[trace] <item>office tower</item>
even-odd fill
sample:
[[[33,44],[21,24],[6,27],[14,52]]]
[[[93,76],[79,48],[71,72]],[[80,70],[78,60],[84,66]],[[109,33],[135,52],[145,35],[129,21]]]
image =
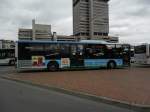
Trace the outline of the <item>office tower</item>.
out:
[[[108,36],[109,30],[109,9],[108,4],[109,0],[73,0],[73,33],[74,35],[84,39],[96,39],[94,38],[100,39],[104,36]]]

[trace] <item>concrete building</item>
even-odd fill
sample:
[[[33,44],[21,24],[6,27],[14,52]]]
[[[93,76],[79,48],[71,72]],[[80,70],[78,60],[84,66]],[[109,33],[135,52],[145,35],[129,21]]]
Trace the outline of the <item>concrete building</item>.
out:
[[[35,20],[32,20],[32,29],[28,29],[20,28],[18,32],[18,39],[21,40],[47,40],[52,41],[50,40],[59,41],[75,41],[76,38],[75,37],[71,35],[72,36],[62,35],[57,35],[56,31],[55,33],[54,31],[52,35],[51,30],[51,25],[35,24]]]
[[[51,26],[52,25],[39,24],[35,24],[35,20],[33,20],[32,23],[32,29],[28,29],[20,28],[18,32],[18,39],[21,40],[36,40],[39,39],[37,40],[42,39],[52,39]]]
[[[25,40],[23,39],[28,40],[32,40],[32,29],[26,29],[20,28],[18,34],[18,38],[21,40]]]
[[[11,40],[0,40],[0,49],[14,49],[15,47],[15,42]]]
[[[34,40],[39,39],[51,39],[52,37],[51,29],[51,25],[41,24],[35,24],[35,20],[32,20],[32,36]]]
[[[56,36],[57,39],[55,40],[60,41],[76,41],[76,40],[75,36],[70,35],[72,36],[60,35],[56,35]]]
[[[73,0],[73,33],[76,37],[77,36],[82,39],[101,39],[107,37],[109,33],[109,14],[108,1],[110,0]]]

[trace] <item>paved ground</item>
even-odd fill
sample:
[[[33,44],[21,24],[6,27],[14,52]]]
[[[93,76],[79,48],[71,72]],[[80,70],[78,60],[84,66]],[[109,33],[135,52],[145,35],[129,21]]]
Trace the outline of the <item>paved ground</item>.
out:
[[[16,72],[15,67],[13,66],[4,66],[0,65],[0,76],[3,75],[14,73]]]
[[[95,102],[68,95],[63,94],[55,92],[40,88],[35,87],[6,80],[2,79],[0,79],[0,112],[133,112],[133,111],[116,107],[109,105]]]
[[[28,80],[38,84],[40,84],[48,86],[54,86],[63,88],[75,91],[87,93],[110,98],[127,102],[133,104],[135,104],[150,105],[150,87],[149,89],[150,81],[150,68],[148,67],[133,67],[124,69],[106,70],[108,69],[94,70],[74,71],[70,71],[50,72],[33,72],[29,71],[29,72],[18,73],[14,73],[14,75],[10,75],[10,77],[16,78],[22,80]]]

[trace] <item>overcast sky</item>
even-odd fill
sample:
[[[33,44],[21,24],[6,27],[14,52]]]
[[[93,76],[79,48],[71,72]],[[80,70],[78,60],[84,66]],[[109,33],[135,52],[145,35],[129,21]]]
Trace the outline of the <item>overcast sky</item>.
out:
[[[58,34],[62,34],[71,35],[72,33],[72,0],[0,0],[0,39],[17,39],[18,28],[20,27],[27,28],[31,28],[31,20],[35,18],[37,23],[51,24],[52,26],[52,31],[56,31]],[[150,0],[110,0],[109,4],[110,20],[110,35],[115,36],[119,36],[121,42],[128,42],[132,43],[143,42],[150,42]]]

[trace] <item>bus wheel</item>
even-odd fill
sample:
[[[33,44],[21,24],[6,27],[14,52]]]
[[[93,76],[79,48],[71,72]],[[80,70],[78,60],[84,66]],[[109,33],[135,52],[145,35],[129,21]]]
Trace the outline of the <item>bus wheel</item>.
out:
[[[9,65],[15,65],[15,61],[11,60],[9,63]]]
[[[115,69],[116,67],[116,63],[114,61],[110,61],[107,65],[107,68],[110,69]]]
[[[57,62],[53,62],[49,63],[47,67],[48,71],[50,71],[54,72],[58,70],[59,68],[59,66]]]

